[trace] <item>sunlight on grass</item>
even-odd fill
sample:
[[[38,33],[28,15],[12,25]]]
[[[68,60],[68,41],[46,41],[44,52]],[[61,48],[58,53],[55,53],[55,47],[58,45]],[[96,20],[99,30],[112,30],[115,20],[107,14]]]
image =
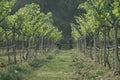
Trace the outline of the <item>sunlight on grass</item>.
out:
[[[72,80],[72,76],[71,71],[72,68],[70,67],[71,61],[71,59],[72,61],[71,56],[69,51],[61,51],[61,53],[56,55],[56,57],[51,60],[50,63],[47,64],[40,68],[36,71],[35,71],[30,75],[28,75],[27,79],[24,80]]]

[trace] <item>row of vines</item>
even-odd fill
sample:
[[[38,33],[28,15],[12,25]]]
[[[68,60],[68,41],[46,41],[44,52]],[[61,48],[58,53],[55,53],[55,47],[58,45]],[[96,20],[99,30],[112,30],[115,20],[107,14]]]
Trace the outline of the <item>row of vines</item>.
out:
[[[12,9],[14,6],[16,2],[16,0],[1,0],[0,3],[0,55],[7,55],[8,57],[8,64],[14,63],[15,64],[19,63],[20,62],[22,63],[23,60],[28,61],[32,60],[30,59],[35,59],[40,57],[40,54],[44,53],[47,51],[51,50],[55,47],[54,43],[58,41],[62,38],[61,32],[53,25],[52,14],[51,12],[46,13],[46,14],[42,12],[39,5],[32,3],[33,4],[28,4],[21,8],[16,12],[13,14],[11,13]],[[19,54],[19,58],[18,56]]]
[[[79,5],[78,9],[80,10],[84,10],[85,13],[81,14],[83,15],[75,16],[76,23],[71,23],[72,31],[72,35],[74,39],[77,44],[78,49],[82,52],[83,52],[85,56],[89,57],[97,63],[98,63],[107,67],[114,70],[117,74],[119,73],[120,75],[120,56],[119,47],[120,29],[119,25],[120,27],[120,0],[87,0],[87,1]]]

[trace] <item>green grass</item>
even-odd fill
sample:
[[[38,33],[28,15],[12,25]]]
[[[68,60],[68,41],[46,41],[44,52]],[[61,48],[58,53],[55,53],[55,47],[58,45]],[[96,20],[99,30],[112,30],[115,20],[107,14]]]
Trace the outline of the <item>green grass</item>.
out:
[[[57,50],[50,52],[44,55],[42,55],[40,59],[34,59],[30,61],[29,60],[29,64],[25,63],[23,64],[25,65],[15,66],[10,65],[6,67],[10,68],[10,71],[3,68],[0,68],[0,70],[4,70],[2,71],[1,71],[0,75],[4,75],[3,78],[5,78],[4,80],[9,80],[7,79],[6,78],[10,78],[13,80],[17,80],[12,78],[14,78],[15,71],[17,70],[17,75],[15,78],[19,78],[19,80],[120,80],[120,78],[119,76],[115,76],[113,75],[113,71],[106,68],[100,65],[95,63],[94,60],[90,60],[89,58],[82,55],[82,53],[76,51],[79,51],[74,49],[72,50]],[[5,56],[0,56],[1,63],[2,62],[7,62],[7,57]],[[19,58],[19,55],[16,57]],[[23,76],[21,79],[21,75]],[[12,69],[12,73],[11,71]],[[29,73],[26,73],[27,72]]]
[[[71,71],[72,73],[71,69],[72,69],[70,66],[71,62],[72,58],[71,60],[71,56],[69,52],[70,51],[62,51],[61,53],[56,55],[56,57],[52,59],[49,63],[43,66],[35,71],[30,75],[29,74],[25,80],[73,80],[71,78],[72,76]]]
[[[97,63],[93,60],[92,60],[88,57],[86,57],[82,54],[84,53],[77,52],[77,50],[74,50],[75,53],[73,55],[73,61],[72,66],[74,67],[73,74],[74,77],[72,78],[75,80],[120,80],[120,76],[119,75],[117,76],[114,75],[114,71],[109,69],[108,68],[103,66],[98,63]]]

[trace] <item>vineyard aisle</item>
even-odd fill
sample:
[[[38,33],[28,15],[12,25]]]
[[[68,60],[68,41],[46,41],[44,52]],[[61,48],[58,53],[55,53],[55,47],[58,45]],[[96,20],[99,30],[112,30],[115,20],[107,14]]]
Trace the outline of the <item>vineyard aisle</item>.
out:
[[[72,67],[70,66],[72,61],[72,57],[71,50],[69,51],[61,51],[58,55],[57,53],[56,57],[51,60],[50,63],[47,64],[37,70],[33,72],[31,76],[28,77],[28,80],[72,80]]]

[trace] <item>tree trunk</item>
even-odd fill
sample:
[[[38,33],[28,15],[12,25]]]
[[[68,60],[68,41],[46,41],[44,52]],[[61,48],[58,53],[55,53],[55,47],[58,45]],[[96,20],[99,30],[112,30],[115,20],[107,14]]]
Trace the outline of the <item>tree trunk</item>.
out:
[[[10,57],[9,48],[9,41],[8,36],[6,30],[5,32],[5,36],[7,43],[7,51],[8,59],[8,63],[9,65],[11,61]]]
[[[37,53],[38,48],[37,50],[39,42],[37,38],[35,38],[34,41],[35,48],[34,49],[35,53],[34,51],[34,58],[36,59],[38,55],[38,51]]]
[[[14,63],[17,64],[16,53],[16,41],[15,36],[16,38],[15,29],[13,29],[13,42],[14,46],[13,49],[14,59]]]
[[[108,36],[108,41],[107,39],[108,43],[107,42],[108,47],[107,58],[107,64],[110,70],[111,68],[111,66],[109,60],[110,51],[109,50],[110,46],[109,48],[110,36],[110,29],[108,27],[108,34],[107,32]]]
[[[44,39],[45,38],[41,37],[41,43],[40,50],[42,55],[43,51],[43,46],[44,42],[43,44],[44,40]]]
[[[90,57],[93,61],[92,49],[93,50],[91,45],[90,48]]]
[[[98,60],[96,48],[97,47],[96,44],[96,35],[94,33],[94,52],[95,62],[98,62]]]
[[[27,61],[30,57],[30,37],[27,37],[27,48],[26,59]]]
[[[52,51],[55,47],[53,39],[51,42],[51,49]]]
[[[115,49],[114,54],[114,59],[115,67],[115,71],[118,72],[120,71],[120,64],[118,52],[118,44],[117,37],[117,33],[118,29],[117,31],[118,28],[116,22],[113,27],[114,27],[114,51]]]
[[[103,66],[103,51],[101,47],[100,52],[100,62]]]
[[[104,35],[103,33],[104,37],[104,64],[102,65],[106,66],[107,61],[106,56],[106,26],[104,26],[104,32],[103,30]]]
[[[80,38],[79,40],[80,52],[82,52],[82,40]]]
[[[25,36],[23,36],[22,49],[22,56],[23,60],[26,60],[25,53],[26,46],[25,43]]]
[[[20,62],[22,65],[22,48],[20,48]]]
[[[84,55],[87,56],[87,48],[86,41],[86,37],[84,37]]]

